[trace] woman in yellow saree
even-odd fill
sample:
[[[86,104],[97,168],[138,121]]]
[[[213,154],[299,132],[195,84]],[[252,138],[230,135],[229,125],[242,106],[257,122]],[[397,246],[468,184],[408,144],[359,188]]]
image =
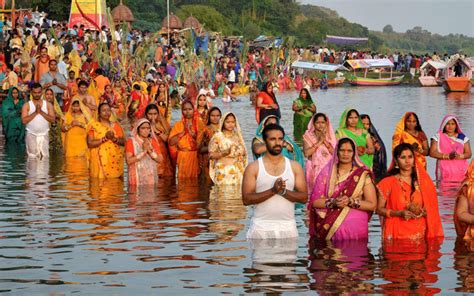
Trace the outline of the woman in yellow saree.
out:
[[[64,139],[64,151],[66,157],[83,157],[88,155],[87,137],[86,128],[87,125],[91,119],[91,117],[86,107],[82,103],[80,99],[76,97],[72,101],[71,106],[67,112],[64,117],[64,121],[62,126],[62,130],[64,134],[63,141]]]
[[[474,180],[474,159],[470,164],[467,171],[466,176],[461,186],[456,202],[454,213],[454,217],[455,227],[458,237],[463,239],[470,250],[474,250]]]
[[[90,174],[91,178],[97,178],[101,179],[108,178],[119,178],[123,176],[124,172],[124,150],[123,148],[125,143],[124,134],[122,129],[118,122],[110,122],[111,108],[107,103],[100,104],[98,109],[99,113],[98,120],[92,120],[88,125],[86,129],[87,135],[87,144],[90,149]]]
[[[214,134],[209,143],[210,169],[210,176],[215,185],[234,185],[241,184],[244,171],[247,165],[248,157],[246,148],[242,137],[241,128],[234,113],[227,113],[220,119],[220,127],[217,133]]]
[[[392,150],[400,144],[405,143],[412,145],[415,155],[416,159],[420,164],[424,166],[425,170],[427,166],[426,157],[429,153],[429,147],[428,140],[425,134],[422,129],[417,115],[413,112],[407,112],[401,119],[396,126],[396,128],[392,140]]]
[[[182,119],[175,123],[169,134],[169,139],[170,153],[176,162],[178,170],[178,178],[197,178],[199,173],[198,146],[197,140],[198,134],[204,130],[204,125],[200,119],[196,115],[193,104],[189,101],[182,102]]]

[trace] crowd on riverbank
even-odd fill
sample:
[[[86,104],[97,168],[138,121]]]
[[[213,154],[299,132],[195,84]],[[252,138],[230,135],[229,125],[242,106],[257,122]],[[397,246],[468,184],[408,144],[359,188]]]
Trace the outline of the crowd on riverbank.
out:
[[[437,159],[437,180],[462,182],[456,214],[460,235],[471,238],[474,200],[470,193],[474,165],[467,166],[472,154],[469,140],[455,116],[449,115],[443,120],[438,133],[428,140],[415,113],[407,112],[396,126],[392,144],[393,162],[387,171],[387,150],[370,121],[370,117],[348,108],[343,114],[335,132],[326,114],[318,112],[311,95],[311,85],[289,67],[291,62],[300,59],[337,63],[349,58],[391,58],[396,66],[406,70],[421,65],[423,58],[397,54],[386,56],[365,52],[283,47],[278,49],[250,49],[239,40],[215,42],[216,52],[198,56],[186,46],[184,38],[174,36],[170,39],[135,30],[126,34],[116,31],[93,32],[80,28],[66,29],[63,23],[41,24],[19,26],[5,34],[1,62],[4,90],[9,92],[2,105],[2,123],[7,145],[26,146],[27,157],[41,161],[48,159],[50,153],[64,153],[66,158],[79,157],[89,164],[90,177],[95,179],[122,178],[128,165],[128,182],[131,186],[154,185],[161,179],[191,179],[204,184],[242,186],[244,204],[255,204],[261,215],[260,224],[251,226],[249,238],[285,238],[295,235],[294,202],[301,202],[309,197],[310,234],[323,240],[366,239],[370,214],[375,211],[383,218],[383,238],[390,240],[397,238],[416,240],[443,236],[434,185],[426,170],[426,155]],[[220,92],[224,102],[231,103],[235,98],[231,91],[243,82],[250,85],[258,127],[252,143],[252,153],[256,162],[248,166],[248,155],[237,115],[231,112],[224,114],[212,104]],[[282,113],[274,90],[296,89],[301,92],[292,105],[294,138],[290,138],[279,125]],[[288,215],[275,229],[264,218],[267,210],[274,221],[283,212]],[[171,110],[176,104],[181,106],[181,119],[171,118]],[[129,121],[132,128],[127,132],[122,126]],[[435,55],[423,59],[440,59]],[[275,178],[280,175],[290,179]]]

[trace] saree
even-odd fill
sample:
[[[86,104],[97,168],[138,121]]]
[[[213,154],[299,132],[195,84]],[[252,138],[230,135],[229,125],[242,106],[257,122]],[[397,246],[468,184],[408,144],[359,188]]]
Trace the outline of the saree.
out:
[[[456,232],[458,237],[463,238],[463,240],[470,242],[469,245],[472,247],[474,244],[472,243],[474,238],[474,225],[470,225],[466,223],[460,221],[456,214],[457,212],[459,200],[461,196],[467,197],[469,213],[474,215],[474,161],[471,161],[466,173],[464,181],[461,185],[456,202],[454,213],[454,221]]]
[[[279,105],[274,94],[269,94],[266,90],[268,84],[272,84],[269,82],[264,84],[264,90],[260,91],[257,96],[257,101],[259,99],[258,98],[262,98],[262,103],[267,105],[271,104],[275,104],[278,105],[278,109],[266,109],[260,108],[256,106],[256,120],[259,125],[260,121],[271,115],[276,117],[279,119],[281,118],[281,114],[280,110]]]
[[[63,147],[62,123],[64,120],[64,115],[58,102],[55,96],[54,98],[53,96],[52,103],[56,117],[55,122],[51,123],[50,122],[49,137],[49,149],[53,151],[58,151],[62,149]]]
[[[201,133],[199,134],[197,139],[199,151],[202,147],[208,147],[209,145],[210,140],[213,136],[214,134],[218,132],[218,129],[214,127],[211,125],[207,125]],[[205,152],[207,153],[199,153],[198,158],[199,162],[200,174],[204,179],[208,180],[210,179],[209,170],[210,167],[209,152]]]
[[[85,107],[80,99],[74,98],[71,104],[79,101],[81,112],[82,113],[76,114],[73,113],[71,107],[64,116],[64,124],[66,127],[70,127],[66,132],[64,132],[63,143],[64,151],[66,157],[83,157],[88,155],[88,152],[86,127],[91,118],[86,107]],[[79,122],[82,126],[75,126],[70,128],[73,121]]]
[[[134,163],[128,165],[128,185],[153,185],[158,183],[158,176],[156,163],[148,153],[143,158]],[[155,153],[160,154],[159,144],[154,136],[144,140],[138,135],[138,128],[145,123],[150,123],[146,118],[142,118],[135,123],[130,137],[127,141],[125,147],[125,152],[131,153],[134,157],[143,152],[143,145],[144,141],[150,141]]]
[[[464,154],[464,145],[468,140],[461,128],[458,119],[453,115],[446,115],[443,120],[437,133],[432,139],[437,142],[437,148],[440,153],[447,154],[454,152],[458,154]],[[444,181],[459,182],[463,181],[466,172],[469,165],[467,159],[458,159],[446,160],[438,159],[436,162],[436,179]],[[443,131],[449,120],[453,120],[456,122],[457,130],[456,128],[457,138],[450,137],[445,133]]]
[[[375,177],[377,181],[386,176],[387,172],[387,157],[386,148],[384,143],[371,121],[370,126],[368,130],[374,144],[378,143],[381,148],[377,151],[376,149],[373,155],[373,163],[372,170],[374,174],[374,178]]]
[[[123,148],[109,140],[97,147],[90,149],[90,155],[89,164],[91,178],[97,178],[102,179],[107,178],[119,178],[123,176],[124,170],[124,161]],[[104,137],[109,130],[113,131],[117,137],[123,137],[124,135],[122,128],[117,122],[112,123],[113,127],[111,128],[104,125],[100,122],[96,120],[91,120],[86,129],[86,133],[93,136],[94,139],[99,139]]]
[[[411,207],[413,212],[420,211],[423,206],[426,210],[426,217],[415,219],[405,220],[400,217],[380,217],[382,228],[382,235],[385,240],[400,239],[406,239],[415,241],[427,238],[444,237],[438,206],[438,201],[436,189],[434,184],[422,165],[415,163],[415,168],[417,179],[417,185],[415,182],[415,191],[412,193],[411,185],[405,182],[400,180],[395,176],[390,176],[383,179],[377,186],[380,192],[386,200],[386,208],[390,210],[397,211],[404,210]],[[395,162],[392,161],[392,167]]]
[[[244,171],[247,165],[248,157],[240,126],[234,113],[230,112],[222,116],[220,122],[218,131],[214,134],[209,143],[209,153],[225,151],[230,148],[231,152],[227,157],[235,159],[233,164],[225,164],[218,160],[211,159],[210,162],[209,174],[211,179],[215,185],[234,185],[241,184]],[[233,115],[236,120],[236,126],[231,137],[227,137],[222,130],[224,125],[224,121],[229,115]]]
[[[159,147],[159,151],[162,157],[162,161],[157,163],[157,172],[159,176],[164,178],[171,177],[175,177],[175,168],[172,161],[169,150],[167,141],[163,140],[157,133],[158,132],[169,134],[170,130],[169,124],[165,118],[158,112],[158,117],[155,125],[152,125],[152,129],[155,134],[156,139]]]
[[[307,107],[301,111],[294,112],[293,120],[294,130],[293,132],[295,141],[301,141],[311,119],[314,113],[309,110],[314,104],[310,95],[309,97],[305,99],[298,97],[293,103],[297,105],[298,109],[299,108]]]
[[[306,162],[306,172],[307,190],[308,194],[311,194],[313,188],[317,177],[322,169],[327,165],[332,158],[332,154],[325,145],[320,145],[317,149]],[[307,125],[307,129],[303,136],[303,139],[306,144],[311,147],[317,144],[318,140],[315,134],[316,130],[314,126],[314,116]],[[328,117],[326,115],[327,125],[325,137],[326,141],[331,144],[334,149],[336,144],[336,140],[335,136],[334,131]]]
[[[339,127],[336,131],[336,139],[340,139],[344,137],[348,137],[354,141],[357,147],[362,147],[366,148],[367,144],[367,137],[370,136],[364,128],[363,124],[360,117],[356,128],[364,131],[359,135],[347,129],[346,123],[349,111],[353,109],[349,108],[342,113],[340,120]],[[370,155],[365,153],[361,155],[358,155],[361,161],[370,169],[372,169],[374,155]]]
[[[204,124],[195,116],[191,119],[186,119],[183,114],[182,119],[175,123],[169,134],[169,139],[171,139],[175,136],[183,132],[184,134],[175,146],[169,145],[171,157],[174,159],[178,168],[178,178],[197,178],[199,173],[198,147],[197,138],[204,128]]]
[[[7,143],[13,143],[24,144],[25,132],[25,127],[21,120],[21,112],[23,105],[25,102],[21,94],[17,88],[13,87],[9,89],[6,99],[2,103],[2,121],[3,133],[5,137]],[[15,104],[13,98],[12,93],[14,89],[18,90],[19,99],[17,104]]]
[[[291,152],[285,147],[282,148],[282,154],[288,159],[296,161],[304,168],[304,156],[300,148],[290,137],[285,134],[284,141],[293,148],[293,151]],[[279,124],[279,118],[275,115],[270,115],[264,118],[263,118],[256,130],[256,135],[252,141],[252,145],[257,142],[259,143],[266,144],[263,140],[263,130],[265,126],[268,119],[271,118],[276,118]],[[252,150],[253,159],[256,160],[264,155],[267,152],[260,154],[255,154]]]
[[[420,131],[417,137],[414,136],[405,131],[405,122],[407,118],[413,114],[412,112],[407,112],[400,120],[397,124],[392,140],[392,150],[400,144],[403,143],[407,143],[411,145],[417,144],[419,148],[422,147],[423,142],[427,140],[425,133],[422,131]],[[419,153],[418,149],[414,149],[415,151],[415,157],[417,161],[426,169],[427,164],[425,156]]]
[[[354,198],[358,198],[362,195],[364,186],[373,182],[371,172],[355,153],[353,165],[355,169],[344,178],[339,179],[337,175],[337,167],[339,160],[337,154],[337,149],[335,149],[332,160],[325,166],[316,179],[314,187],[307,207],[309,212],[309,229],[310,235],[315,237],[320,240],[331,240],[335,241],[351,239],[368,239],[368,222],[371,214],[361,210],[348,207],[343,208],[317,209],[313,207],[313,202],[318,199],[335,199],[343,195]]]

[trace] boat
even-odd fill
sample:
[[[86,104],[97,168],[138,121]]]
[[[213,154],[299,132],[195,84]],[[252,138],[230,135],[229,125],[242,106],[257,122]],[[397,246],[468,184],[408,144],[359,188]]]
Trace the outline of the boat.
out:
[[[445,79],[443,83],[443,88],[448,92],[469,92],[472,86],[471,80],[474,64],[474,58],[463,58],[458,55],[454,55],[448,62],[444,70]]]
[[[444,70],[446,66],[446,63],[442,61],[437,61],[429,60],[420,67],[421,75],[419,78],[419,81],[422,86],[438,86],[442,85],[443,79]]]
[[[347,60],[346,63],[355,73],[348,79],[350,84],[356,86],[392,86],[401,84],[404,76],[393,76],[393,70],[394,64],[388,59],[360,59],[356,60]],[[373,78],[367,77],[368,71],[374,68],[374,73],[379,72],[379,78]],[[382,77],[382,74],[386,68],[390,68],[390,77]],[[365,70],[364,71],[364,76],[362,77],[357,75],[357,70],[361,69]]]
[[[341,86],[345,81],[345,77],[339,71],[346,71],[349,70],[346,67],[340,64],[334,64],[320,63],[305,61],[297,61],[292,64],[291,68],[297,68],[302,69],[307,71],[310,70],[324,72],[322,73],[329,72],[334,72],[338,71],[336,77],[332,79],[327,79],[326,83],[323,83],[323,79],[320,79],[316,85],[322,89],[326,89],[329,87]]]

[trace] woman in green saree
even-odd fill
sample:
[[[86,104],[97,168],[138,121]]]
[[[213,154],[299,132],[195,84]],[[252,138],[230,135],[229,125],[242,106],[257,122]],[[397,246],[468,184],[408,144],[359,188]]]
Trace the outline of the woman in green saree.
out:
[[[356,143],[357,147],[357,151],[359,156],[361,160],[368,168],[372,169],[373,163],[374,145],[370,135],[367,130],[365,130],[364,126],[360,118],[358,111],[354,109],[346,109],[342,114],[340,120],[339,127],[336,131],[336,138],[339,139],[344,137],[348,137],[352,139]]]
[[[3,133],[5,137],[8,144],[16,143],[17,144],[24,144],[25,131],[25,127],[21,120],[21,111],[23,104],[25,102],[17,87],[11,87],[5,100],[2,104],[2,119]]]
[[[295,113],[293,118],[294,130],[294,137],[295,141],[302,141],[304,134],[307,128],[308,124],[312,117],[316,112],[316,106],[313,101],[309,92],[306,88],[302,88],[299,96],[293,103],[292,109]]]

